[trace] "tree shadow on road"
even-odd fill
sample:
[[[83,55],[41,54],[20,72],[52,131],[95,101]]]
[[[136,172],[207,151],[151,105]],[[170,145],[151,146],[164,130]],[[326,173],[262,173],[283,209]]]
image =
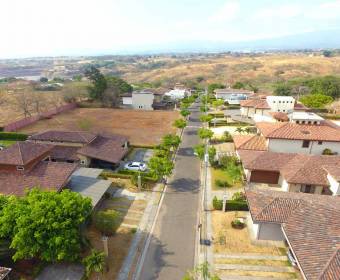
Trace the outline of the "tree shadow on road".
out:
[[[186,178],[180,178],[172,181],[169,185],[170,189],[168,189],[168,192],[185,192],[198,193],[200,188],[200,181],[199,179],[195,180]]]

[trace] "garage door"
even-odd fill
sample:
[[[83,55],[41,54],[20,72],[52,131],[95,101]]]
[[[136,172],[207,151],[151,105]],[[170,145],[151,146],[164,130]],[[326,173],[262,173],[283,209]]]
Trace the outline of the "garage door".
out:
[[[277,184],[279,179],[279,174],[278,172],[264,171],[252,171],[251,173],[250,182],[263,183],[273,184]]]

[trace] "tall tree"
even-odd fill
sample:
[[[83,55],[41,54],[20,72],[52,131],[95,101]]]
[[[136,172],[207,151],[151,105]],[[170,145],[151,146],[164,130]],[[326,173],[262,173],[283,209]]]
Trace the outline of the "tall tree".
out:
[[[97,100],[102,100],[104,91],[107,89],[107,82],[104,76],[97,68],[93,66],[89,66],[85,71],[84,75],[91,81],[92,85],[88,87],[90,97]]]

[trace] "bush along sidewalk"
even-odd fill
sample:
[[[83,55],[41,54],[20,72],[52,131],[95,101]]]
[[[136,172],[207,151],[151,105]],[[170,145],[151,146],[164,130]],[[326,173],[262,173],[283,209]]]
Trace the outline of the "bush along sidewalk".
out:
[[[0,140],[8,140],[19,141],[23,141],[27,140],[28,136],[29,135],[19,133],[11,132],[0,132]]]
[[[227,200],[226,203],[226,211],[247,211],[249,210],[247,202],[244,197],[244,194],[242,193],[235,193],[233,196],[232,200]],[[215,195],[212,202],[214,210],[222,210],[223,206],[223,201],[222,199],[218,199]]]

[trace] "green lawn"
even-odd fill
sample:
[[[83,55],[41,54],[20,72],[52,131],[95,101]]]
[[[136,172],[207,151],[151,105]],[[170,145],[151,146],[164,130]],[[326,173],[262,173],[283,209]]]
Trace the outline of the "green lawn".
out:
[[[12,145],[18,141],[8,140],[0,140],[0,145],[3,146],[8,147]]]
[[[236,165],[232,163],[231,163],[227,165],[229,166],[228,167],[222,168],[217,168],[211,167],[211,177],[212,189],[215,190],[223,190],[224,188],[216,185],[216,180],[225,181],[234,188],[238,188],[242,187],[243,183],[242,182],[242,170],[241,166]]]

